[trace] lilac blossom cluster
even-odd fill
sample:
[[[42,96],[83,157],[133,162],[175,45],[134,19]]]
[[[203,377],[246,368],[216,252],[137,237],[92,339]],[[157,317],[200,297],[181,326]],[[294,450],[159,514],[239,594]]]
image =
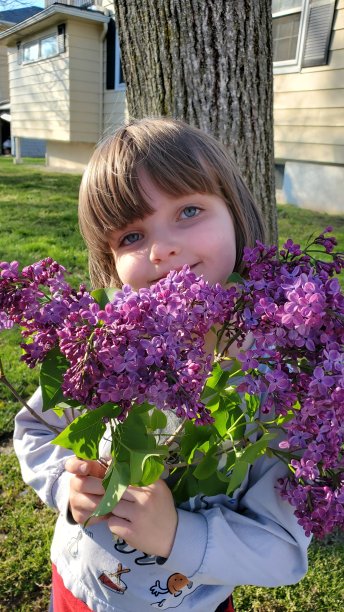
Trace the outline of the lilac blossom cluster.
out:
[[[344,257],[340,254],[334,254],[335,239],[324,235],[332,229],[328,228],[303,251],[289,239],[281,252],[258,243],[254,249],[246,249],[244,258],[248,269],[248,278],[241,290],[242,309],[236,314],[237,326],[246,331],[250,330],[254,340],[252,347],[241,358],[243,370],[247,373],[240,388],[252,394],[257,393],[264,397],[263,412],[286,415],[291,411],[293,417],[284,424],[285,438],[280,444],[281,454],[286,453],[294,476],[280,483],[281,493],[296,509],[295,513],[306,532],[322,536],[337,527],[344,528],[344,354],[344,297],[334,274],[340,272],[344,266]],[[323,261],[313,258],[320,246],[333,261]]]
[[[22,335],[27,341],[21,345],[24,351],[22,358],[31,369],[42,362],[51,349],[57,344],[58,340],[57,330],[61,327],[68,314],[75,311],[79,311],[81,307],[87,307],[93,300],[83,285],[78,292],[71,287],[65,279],[65,268],[50,258],[46,258],[20,270],[18,262],[0,262],[0,329],[9,329],[15,324],[20,325],[22,329]]]
[[[180,418],[194,419],[201,424],[212,421],[208,411],[200,400],[200,395],[211,369],[210,356],[204,351],[204,339],[213,324],[222,324],[228,312],[234,305],[235,289],[226,292],[220,285],[211,286],[201,278],[197,278],[186,266],[181,272],[173,272],[150,288],[144,288],[135,293],[128,285],[115,294],[113,301],[108,303],[102,311],[96,303],[67,317],[62,328],[58,330],[60,349],[71,364],[64,377],[63,390],[65,394],[92,408],[108,402],[117,403],[122,409],[120,418],[123,419],[133,402],[139,403],[148,402],[161,409],[173,409]]]
[[[295,507],[295,514],[306,532],[322,537],[337,527],[344,528],[344,298],[335,275],[340,273],[344,266],[343,254],[333,252],[336,242],[327,229],[303,249],[289,239],[281,250],[258,243],[253,249],[245,249],[246,278],[236,287],[211,286],[201,277],[196,277],[186,265],[180,272],[172,272],[153,286],[136,291],[126,286],[102,309],[82,285],[77,292],[64,280],[64,268],[49,258],[20,270],[17,262],[0,264],[0,331],[19,323],[25,340],[23,360],[31,367],[43,361],[50,349],[58,346],[68,363],[62,386],[65,396],[92,410],[107,402],[119,404],[123,420],[133,403],[149,402],[161,409],[172,409],[181,418],[194,419],[197,424],[210,423],[211,416],[199,398],[211,369],[211,360],[205,349],[205,337],[213,326],[223,326],[219,334],[219,350],[225,352],[234,341],[240,345],[251,336],[251,348],[240,355],[244,375],[236,390],[263,397],[261,409],[274,422],[275,417],[282,417],[279,436],[283,440],[274,452],[291,466],[292,475],[278,483],[281,495]],[[326,253],[325,262],[318,257],[319,250]]]
[[[198,424],[212,421],[208,411],[200,400],[200,395],[211,369],[211,359],[204,349],[204,338],[214,324],[222,324],[234,304],[235,289],[227,291],[219,285],[211,286],[201,278],[197,278],[186,266],[179,272],[173,272],[153,286],[136,292],[126,285],[103,310],[83,287],[76,293],[64,279],[64,269],[48,258],[19,271],[18,262],[1,263],[0,308],[4,328],[16,323],[22,325],[22,336],[31,340],[22,344],[25,353],[22,358],[31,368],[44,360],[49,351],[57,345],[69,363],[63,379],[62,389],[65,396],[91,409],[108,402],[116,403],[122,408],[120,418],[124,419],[133,402],[139,403],[148,402],[159,408],[175,410],[179,417],[195,419]]]

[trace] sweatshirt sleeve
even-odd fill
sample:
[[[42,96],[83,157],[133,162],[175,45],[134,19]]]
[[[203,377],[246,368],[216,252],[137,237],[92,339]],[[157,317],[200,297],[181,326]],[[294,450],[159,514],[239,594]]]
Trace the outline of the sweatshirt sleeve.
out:
[[[278,460],[262,457],[251,468],[249,479],[236,509],[231,509],[229,499],[224,496],[213,498],[206,498],[210,507],[195,512],[178,509],[178,524],[174,544],[170,555],[164,564],[165,569],[173,569],[203,584],[214,585],[250,585],[269,587],[297,583],[307,572],[307,550],[310,540],[298,524],[292,506],[286,501],[282,499],[276,487],[277,479],[286,475],[286,467]]]
[[[50,444],[56,435],[49,427],[41,423],[24,407],[20,411],[15,418],[14,443],[14,448],[20,464],[23,480],[34,489],[44,503],[67,516],[69,496],[69,483],[71,475],[64,468],[66,459],[74,453],[57,445]],[[66,426],[68,422],[65,418],[59,418],[52,410],[42,413],[42,395],[39,387],[30,400],[28,404],[50,424],[62,431]]]

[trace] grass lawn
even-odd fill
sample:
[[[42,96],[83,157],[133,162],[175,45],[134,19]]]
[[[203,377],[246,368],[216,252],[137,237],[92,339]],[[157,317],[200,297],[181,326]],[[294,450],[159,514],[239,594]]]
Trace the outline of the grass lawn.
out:
[[[11,158],[0,158],[0,205],[1,213],[0,260],[19,260],[21,264],[27,264],[50,255],[71,271],[70,281],[76,286],[88,279],[86,252],[77,228],[77,197],[80,177],[76,175],[50,173],[38,164],[14,165]],[[50,578],[49,548],[55,520],[55,514],[43,505],[33,491],[22,483],[19,467],[10,443],[13,427],[13,418],[19,406],[3,385],[0,389],[0,429],[2,442],[0,460],[0,509],[1,515],[0,540],[1,544],[0,567],[0,611],[36,612],[47,610]],[[308,574],[298,585],[274,589],[243,587],[236,589],[235,596],[237,612],[342,612],[344,597],[344,536],[337,534],[320,543],[313,543],[310,550],[310,568]],[[344,216],[333,216],[281,205],[278,209],[280,242],[290,237],[303,244],[312,232],[321,232],[327,225],[332,225],[342,250],[344,250]],[[0,334],[0,353],[5,371],[12,382],[24,397],[28,397],[37,385],[38,374],[19,362],[20,352],[18,331],[12,330]]]

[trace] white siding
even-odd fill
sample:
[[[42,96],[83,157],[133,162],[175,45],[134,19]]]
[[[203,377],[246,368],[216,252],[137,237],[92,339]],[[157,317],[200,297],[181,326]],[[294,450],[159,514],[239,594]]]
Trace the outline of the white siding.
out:
[[[124,123],[128,117],[126,101],[125,91],[117,91],[113,90],[111,91],[106,91],[104,95],[104,117],[103,134],[106,135],[113,133],[113,131]]]

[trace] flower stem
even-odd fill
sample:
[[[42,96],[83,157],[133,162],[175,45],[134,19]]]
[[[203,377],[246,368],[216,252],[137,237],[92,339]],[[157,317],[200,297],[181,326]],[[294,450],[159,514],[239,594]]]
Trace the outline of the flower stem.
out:
[[[52,431],[57,434],[59,434],[60,430],[47,422],[29,406],[29,404],[24,400],[22,398],[6,377],[3,368],[2,363],[0,357],[0,382],[6,386],[11,392],[14,396],[30,413],[33,416],[40,422],[46,426]]]
[[[171,445],[176,438],[182,430],[185,424],[186,420],[185,418],[180,424],[172,435],[165,441],[165,445],[167,446],[171,446]]]

